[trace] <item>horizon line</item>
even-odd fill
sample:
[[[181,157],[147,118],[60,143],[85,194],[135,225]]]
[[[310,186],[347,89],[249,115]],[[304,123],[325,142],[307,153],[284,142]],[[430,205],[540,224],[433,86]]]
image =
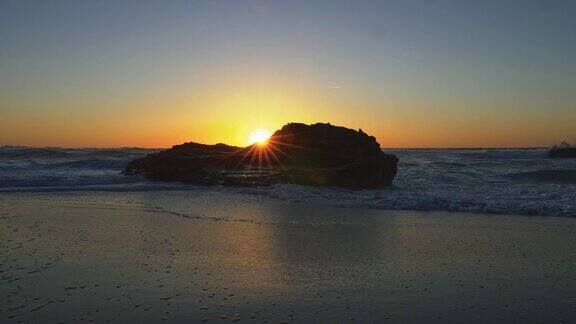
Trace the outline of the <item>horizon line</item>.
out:
[[[150,147],[128,146],[49,146],[51,145],[42,146],[16,145],[2,144],[0,148],[27,148],[50,149],[134,149],[157,150],[164,150],[172,147]],[[484,147],[385,147],[381,146],[380,148],[384,150],[450,150],[448,149],[457,150],[468,150],[491,149],[499,149],[503,150],[508,149],[549,149],[552,147],[538,146],[512,146],[508,147],[504,146]],[[216,145],[214,144],[206,144],[209,145]],[[220,142],[215,144],[221,144]],[[229,146],[235,146],[234,144]]]

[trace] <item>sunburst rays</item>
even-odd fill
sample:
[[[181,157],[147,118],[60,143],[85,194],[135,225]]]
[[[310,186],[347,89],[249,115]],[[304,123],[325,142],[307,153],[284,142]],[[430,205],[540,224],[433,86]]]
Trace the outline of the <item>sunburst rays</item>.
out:
[[[241,148],[226,155],[223,159],[230,159],[234,164],[230,167],[235,169],[244,168],[261,173],[274,167],[278,167],[282,169],[286,169],[286,164],[293,164],[289,162],[296,162],[290,151],[297,150],[312,152],[316,150],[312,148],[295,144],[279,135],[276,135],[271,137],[263,143],[255,143],[245,148]]]

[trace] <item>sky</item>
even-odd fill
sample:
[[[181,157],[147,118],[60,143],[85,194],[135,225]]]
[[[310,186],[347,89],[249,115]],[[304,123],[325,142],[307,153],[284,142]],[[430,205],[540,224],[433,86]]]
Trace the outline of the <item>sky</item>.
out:
[[[376,137],[382,147],[514,147],[549,146],[563,140],[576,141],[576,0],[385,0],[281,1],[203,0],[143,1],[103,0],[37,1],[1,0],[0,5],[0,145],[84,147],[166,147],[186,141],[245,145],[251,131],[261,128],[273,131],[288,122],[326,122],[362,130]]]

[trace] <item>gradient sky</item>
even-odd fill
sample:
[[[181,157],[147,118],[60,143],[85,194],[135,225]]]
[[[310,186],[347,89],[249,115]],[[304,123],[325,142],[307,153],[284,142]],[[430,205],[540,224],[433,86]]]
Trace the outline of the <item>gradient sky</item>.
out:
[[[383,147],[473,147],[548,146],[563,140],[576,140],[576,1],[570,0],[453,0],[313,1],[309,0],[269,1],[212,0],[136,1],[106,0],[35,1],[6,0],[0,1],[0,145],[109,147],[118,146],[164,147],[185,141],[245,145],[249,133],[256,128],[276,129],[288,121],[325,122],[361,129],[376,136]]]

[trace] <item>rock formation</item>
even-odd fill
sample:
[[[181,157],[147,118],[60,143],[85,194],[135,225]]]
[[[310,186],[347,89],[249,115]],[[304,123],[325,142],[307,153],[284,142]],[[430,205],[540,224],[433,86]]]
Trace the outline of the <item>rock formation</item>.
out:
[[[125,170],[126,175],[142,174],[149,179],[159,181],[179,181],[189,183],[246,186],[258,186],[269,185],[280,182],[319,186],[336,186],[352,188],[373,188],[381,186],[390,185],[397,172],[398,157],[383,153],[375,138],[366,134],[361,130],[357,131],[324,123],[309,125],[298,123],[290,123],[275,132],[265,144],[256,144],[242,148],[223,144],[207,145],[192,142],[174,146],[170,149],[149,155],[129,163]]]
[[[553,147],[548,151],[548,156],[552,158],[576,158],[576,147],[571,145],[564,141],[561,144]]]

